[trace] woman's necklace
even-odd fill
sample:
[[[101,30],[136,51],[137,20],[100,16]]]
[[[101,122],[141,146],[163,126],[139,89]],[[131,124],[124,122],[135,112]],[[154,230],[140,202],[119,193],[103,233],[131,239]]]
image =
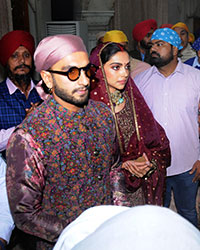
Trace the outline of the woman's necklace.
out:
[[[114,91],[116,92],[110,93],[111,99],[114,105],[115,106],[119,105],[124,102],[124,97],[122,93],[118,90]]]

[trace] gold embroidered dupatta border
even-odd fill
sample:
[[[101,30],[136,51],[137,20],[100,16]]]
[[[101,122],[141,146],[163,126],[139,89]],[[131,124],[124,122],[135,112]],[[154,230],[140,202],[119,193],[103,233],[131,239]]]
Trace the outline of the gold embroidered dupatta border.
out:
[[[98,55],[101,69],[103,74],[104,79],[107,93],[108,93],[108,96],[111,107],[111,110],[113,114],[115,123],[116,131],[119,143],[120,151],[122,155],[124,151],[123,150],[122,143],[120,138],[120,134],[119,127],[117,121],[116,114],[114,109],[114,105],[112,101],[110,92],[106,76],[103,66],[103,64],[100,56],[103,49],[111,43],[107,43],[101,48]],[[137,119],[137,115],[136,112],[134,99],[133,95],[133,91],[132,86],[130,86],[131,90],[131,98],[132,108],[134,116],[134,119],[136,131],[138,141],[142,140],[141,139],[140,136],[138,123]]]

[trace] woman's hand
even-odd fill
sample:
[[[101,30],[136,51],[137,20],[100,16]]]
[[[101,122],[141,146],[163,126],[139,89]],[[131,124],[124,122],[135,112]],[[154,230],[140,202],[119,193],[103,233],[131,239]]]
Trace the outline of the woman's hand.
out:
[[[126,169],[127,170],[134,176],[141,178],[146,175],[147,172],[151,169],[152,165],[149,161],[145,153],[143,153],[142,157],[139,157],[139,158],[135,160],[131,160],[127,161],[122,164],[122,168]]]

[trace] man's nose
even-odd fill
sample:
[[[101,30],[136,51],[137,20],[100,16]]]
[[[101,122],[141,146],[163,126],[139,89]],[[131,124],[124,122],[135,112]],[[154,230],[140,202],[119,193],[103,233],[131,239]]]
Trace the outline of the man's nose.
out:
[[[156,47],[158,47],[154,45],[156,44],[152,44],[150,50],[150,52],[156,51]]]
[[[78,83],[81,85],[88,86],[90,84],[90,80],[87,76],[84,70],[81,70],[80,77]]]
[[[25,62],[25,58],[22,54],[20,57],[19,55],[19,61],[20,63],[24,63]]]

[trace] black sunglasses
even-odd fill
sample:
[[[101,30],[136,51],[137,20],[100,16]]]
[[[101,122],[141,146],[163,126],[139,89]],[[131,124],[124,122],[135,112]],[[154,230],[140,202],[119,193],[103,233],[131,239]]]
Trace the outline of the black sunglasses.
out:
[[[67,76],[69,80],[74,81],[78,80],[80,76],[81,72],[81,70],[83,70],[88,78],[92,79],[95,78],[96,70],[97,72],[97,67],[94,65],[89,63],[87,66],[79,68],[74,66],[74,67],[69,68],[69,70],[65,72],[61,71],[47,70],[48,72],[62,75]]]

